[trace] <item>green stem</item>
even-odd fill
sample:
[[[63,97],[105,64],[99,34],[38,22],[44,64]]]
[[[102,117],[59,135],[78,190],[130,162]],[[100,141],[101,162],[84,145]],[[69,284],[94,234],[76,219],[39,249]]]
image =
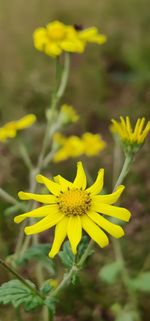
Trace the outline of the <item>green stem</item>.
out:
[[[76,265],[73,265],[69,272],[68,273],[64,275],[64,277],[56,289],[52,292],[51,293],[48,297],[50,298],[58,295],[62,290],[63,289],[68,285],[75,271],[79,270],[78,269]]]
[[[133,157],[128,155],[127,155],[124,162],[121,172],[116,183],[114,187],[114,190],[120,185],[122,184],[130,169],[130,167],[133,161]]]
[[[14,310],[16,310],[16,320],[18,321],[22,321],[21,313],[20,308],[20,307],[18,307]]]
[[[0,189],[0,198],[4,199],[5,201],[11,204],[16,205],[17,205],[21,208],[22,207],[20,203],[21,202],[19,202],[13,197],[1,188]]]

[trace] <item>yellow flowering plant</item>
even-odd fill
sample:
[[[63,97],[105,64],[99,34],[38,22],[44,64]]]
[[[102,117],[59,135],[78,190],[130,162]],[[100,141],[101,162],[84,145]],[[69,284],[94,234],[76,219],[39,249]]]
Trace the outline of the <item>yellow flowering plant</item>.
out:
[[[88,165],[85,169],[80,159],[77,164],[77,171],[74,179],[69,179],[69,171],[65,178],[59,174],[58,162],[71,158],[79,158],[84,155],[90,158],[98,155],[106,147],[106,143],[100,134],[95,134],[88,132],[83,133],[81,137],[74,135],[67,137],[60,133],[69,125],[74,124],[80,119],[77,111],[70,105],[62,104],[62,99],[66,89],[70,68],[71,53],[83,53],[88,43],[104,44],[106,40],[106,36],[99,34],[98,29],[94,27],[83,29],[78,26],[67,25],[55,20],[44,27],[36,29],[33,35],[34,45],[36,49],[54,58],[59,57],[63,52],[63,58],[61,62],[63,68],[52,94],[50,104],[46,112],[46,121],[43,142],[38,156],[36,165],[33,164],[27,151],[22,153],[22,157],[29,169],[29,187],[17,194],[22,203],[0,187],[0,197],[9,205],[7,213],[15,215],[12,223],[21,223],[20,232],[18,227],[15,241],[16,245],[14,252],[4,260],[0,258],[0,263],[14,278],[0,286],[0,304],[11,304],[16,310],[18,321],[22,320],[22,310],[19,306],[23,306],[25,311],[29,313],[34,309],[38,309],[42,321],[54,321],[55,311],[60,292],[64,290],[67,285],[74,284],[89,257],[95,249],[102,257],[103,249],[111,242],[115,255],[115,260],[111,265],[111,270],[115,268],[115,277],[119,276],[128,295],[124,308],[135,313],[136,317],[132,321],[140,320],[138,310],[138,302],[135,291],[131,286],[132,280],[126,267],[121,245],[119,239],[125,235],[123,224],[129,221],[131,214],[126,204],[122,205],[117,204],[125,188],[123,181],[129,172],[133,159],[131,155],[139,150],[135,146],[142,146],[150,129],[149,121],[144,130],[144,118],[138,120],[133,131],[129,118],[121,118],[120,122],[112,120],[111,130],[113,134],[118,135],[125,149],[125,160],[120,173],[115,179],[110,193],[103,189],[104,181],[104,168],[98,169],[96,163],[94,166],[98,174],[94,182],[92,177],[89,182]],[[10,122],[0,128],[0,141],[4,142],[8,139],[16,136],[17,132],[31,126],[36,120],[35,115],[29,114],[19,120]],[[34,281],[31,281],[29,276],[22,276],[23,272],[18,266],[30,264],[31,260],[35,260],[31,270],[34,270]],[[57,255],[65,267],[65,272],[58,274],[59,269],[55,266],[53,259]],[[48,231],[42,243],[39,234]],[[49,230],[55,233],[49,239]],[[110,268],[103,266],[103,273]],[[60,60],[56,58],[56,64],[60,65]],[[109,181],[113,175],[109,174]],[[92,158],[91,164],[95,163]]]

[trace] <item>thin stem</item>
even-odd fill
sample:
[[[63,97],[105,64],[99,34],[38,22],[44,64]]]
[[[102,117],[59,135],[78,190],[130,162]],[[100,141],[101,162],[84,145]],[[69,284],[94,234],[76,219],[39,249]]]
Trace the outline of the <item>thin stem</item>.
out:
[[[21,312],[20,311],[20,307],[18,307],[14,310],[16,310],[16,320],[18,321],[22,321]]]
[[[87,257],[88,257],[91,250],[94,244],[94,241],[91,239],[85,251],[81,257],[77,265],[77,266],[82,267]]]
[[[64,60],[64,68],[62,74],[60,85],[56,94],[57,100],[57,104],[59,101],[62,97],[65,91],[67,85],[69,73],[70,65],[70,55],[69,53],[65,53]]]
[[[58,295],[61,290],[65,287],[67,286],[71,279],[75,271],[79,270],[78,269],[76,265],[73,265],[69,272],[68,273],[64,275],[64,277],[56,289],[52,292],[51,293],[48,297],[51,298],[51,296],[53,297]]]
[[[21,208],[22,207],[20,203],[21,202],[19,202],[13,197],[1,188],[0,189],[0,198],[4,199],[5,201],[14,205],[17,205]]]
[[[43,297],[41,293],[40,293],[27,282],[21,275],[6,263],[1,259],[0,258],[0,263],[5,269],[11,273],[23,284],[38,296],[43,299],[46,297]]]
[[[120,185],[122,184],[130,169],[130,167],[133,161],[133,157],[132,157],[128,155],[127,155],[124,162],[121,172],[115,185],[114,190]]]

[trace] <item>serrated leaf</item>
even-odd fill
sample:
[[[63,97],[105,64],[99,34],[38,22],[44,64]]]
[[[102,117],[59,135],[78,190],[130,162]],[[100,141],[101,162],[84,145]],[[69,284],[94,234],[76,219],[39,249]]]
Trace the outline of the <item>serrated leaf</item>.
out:
[[[108,264],[104,266],[102,266],[104,267],[100,270],[99,275],[101,279],[109,284],[111,284],[115,283],[116,280],[120,273],[122,268],[122,264],[119,262],[115,262]]]
[[[3,284],[0,288],[0,303],[5,305],[6,304],[11,304],[16,308],[20,306],[21,305],[23,305],[25,310],[28,311],[29,311],[43,304],[43,299],[34,292],[35,286],[32,282],[28,281],[29,285],[33,288],[33,290],[29,288],[20,281],[17,279],[15,279]]]
[[[26,263],[31,260],[37,260],[44,263],[44,267],[48,269],[47,270],[52,274],[55,274],[55,265],[53,260],[48,257],[48,255],[50,248],[50,244],[38,244],[38,245],[30,247],[30,248],[26,250],[20,258],[16,260],[16,262],[18,265],[22,265]]]
[[[149,293],[150,291],[150,272],[145,272],[141,273],[137,278],[131,280],[130,285],[131,283],[132,288],[133,288],[138,291],[145,292]]]
[[[62,262],[66,267],[71,268],[74,263],[74,258],[75,258],[72,252],[69,241],[66,241],[63,246],[63,250],[59,253],[59,256]]]

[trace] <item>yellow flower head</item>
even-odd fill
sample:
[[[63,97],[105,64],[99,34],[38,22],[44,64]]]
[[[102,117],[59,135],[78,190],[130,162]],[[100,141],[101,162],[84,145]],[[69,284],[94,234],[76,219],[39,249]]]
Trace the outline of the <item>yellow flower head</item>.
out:
[[[136,123],[134,129],[132,128],[130,120],[128,116],[124,119],[123,117],[120,117],[120,122],[116,121],[117,120],[112,119],[112,124],[110,128],[111,132],[118,135],[122,142],[123,142],[125,150],[128,151],[134,152],[138,151],[140,147],[144,142],[150,130],[150,121],[148,121],[145,128],[143,129],[145,122],[145,118],[139,118]]]
[[[71,26],[67,26],[59,21],[55,21],[50,23],[45,27],[36,29],[33,34],[34,45],[37,50],[41,51],[50,56],[55,57],[60,55],[63,51],[70,52],[75,52],[82,53],[84,50],[84,43],[78,38],[76,30]]]
[[[102,139],[100,135],[98,134],[94,134],[87,132],[80,137],[76,136],[74,136],[66,137],[59,133],[56,133],[53,137],[53,141],[55,145],[58,149],[55,154],[53,158],[53,162],[58,162],[66,160],[69,158],[73,158],[78,157],[82,155],[86,155],[86,156],[90,157],[98,155],[100,151],[101,151],[105,148],[106,144]]]
[[[63,121],[64,123],[68,123],[73,122],[73,123],[78,121],[79,120],[79,116],[76,111],[72,106],[67,104],[63,104],[61,107],[61,117],[63,117]]]
[[[82,135],[82,139],[84,146],[84,154],[90,157],[90,156],[94,156],[98,155],[100,151],[101,151],[106,147],[106,143],[103,140],[100,134],[94,134],[87,132]]]
[[[106,40],[106,36],[99,34],[97,28],[94,27],[82,30],[78,30],[78,29],[72,26],[64,24],[58,21],[50,22],[46,27],[38,28],[34,31],[33,36],[34,45],[37,50],[41,51],[50,56],[55,57],[60,55],[63,51],[72,53],[74,52],[79,53],[83,53],[88,42],[91,42],[99,44],[103,44]]]
[[[82,141],[78,136],[75,136],[73,135],[68,138],[60,134],[55,134],[53,138],[54,142],[57,143],[60,148],[56,152],[53,158],[54,163],[55,162],[58,162],[66,160],[71,157],[71,158],[75,158],[80,156],[83,154],[84,148]]]
[[[9,138],[14,138],[16,136],[17,132],[17,131],[30,127],[36,120],[36,116],[34,114],[30,114],[26,116],[25,116],[19,120],[15,121],[12,121],[7,123],[2,127],[0,129],[0,141],[4,142]]]
[[[30,217],[35,218],[42,218],[41,220],[34,224],[25,228],[25,233],[28,235],[39,233],[49,229],[54,226],[56,226],[54,240],[49,256],[54,257],[59,251],[62,244],[66,237],[68,237],[73,253],[77,254],[77,247],[82,237],[82,229],[101,247],[105,247],[109,242],[106,232],[116,238],[121,238],[124,234],[122,227],[109,221],[105,217],[109,216],[114,217],[123,221],[129,221],[130,217],[130,212],[124,208],[111,205],[117,201],[124,189],[124,186],[120,185],[112,194],[100,195],[100,193],[103,187],[103,182],[104,170],[102,169],[98,172],[98,176],[92,186],[87,188],[87,184],[86,175],[81,162],[78,163],[76,176],[73,182],[68,181],[59,175],[55,177],[51,180],[39,174],[36,178],[39,184],[43,184],[47,187],[51,194],[45,195],[27,193],[23,192],[19,192],[19,198],[23,200],[33,200],[47,205],[43,206],[26,213],[19,215],[14,218],[15,223],[19,223]]]

